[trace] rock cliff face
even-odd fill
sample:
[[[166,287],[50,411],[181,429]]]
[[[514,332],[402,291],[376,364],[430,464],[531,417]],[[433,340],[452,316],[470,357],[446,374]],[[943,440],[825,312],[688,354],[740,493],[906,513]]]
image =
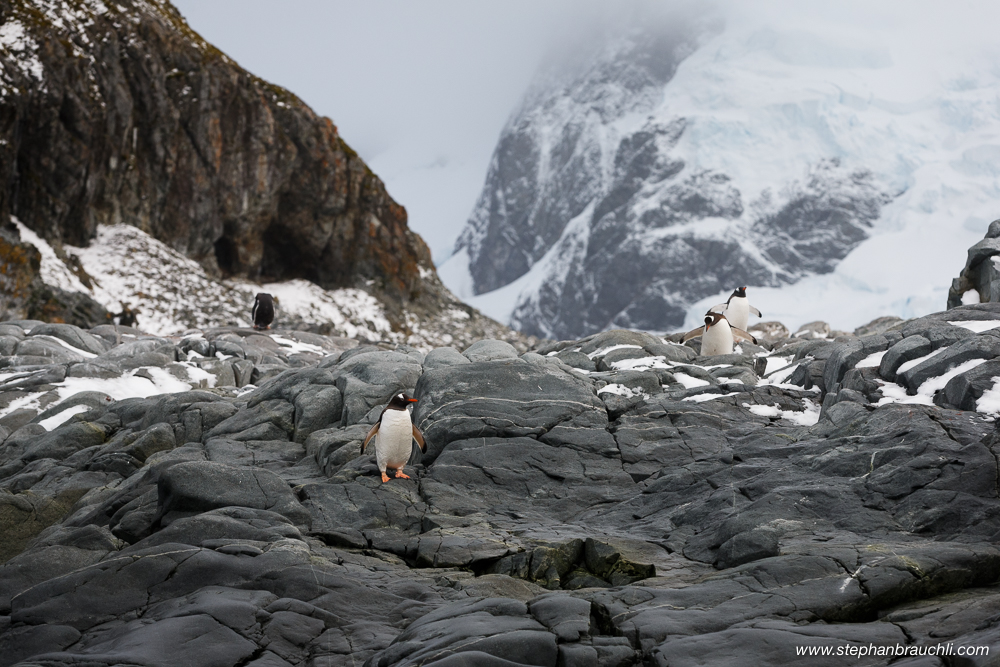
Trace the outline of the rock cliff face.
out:
[[[193,259],[216,276],[277,280],[305,278],[327,288],[365,286],[394,307],[422,296],[421,270],[434,272],[426,244],[406,226],[406,211],[387,194],[384,186],[340,136],[331,120],[319,117],[291,93],[251,75],[198,36],[168,2],[119,0],[74,2],[7,0],[0,4],[0,63],[0,221],[12,214],[52,245],[86,246],[100,224],[124,223],[136,226]]]
[[[0,665],[43,666],[148,664],[251,665],[599,665],[785,665],[801,662],[795,647],[842,648],[860,665],[898,664],[897,644],[910,654],[947,642],[996,650],[1000,575],[997,415],[1000,411],[1000,305],[979,303],[907,322],[875,322],[862,337],[775,337],[763,347],[745,345],[731,356],[699,357],[695,348],[641,332],[616,330],[519,353],[507,343],[485,339],[465,349],[359,345],[357,341],[282,330],[267,334],[241,329],[213,329],[170,340],[111,325],[90,330],[19,320],[0,327]],[[406,470],[412,478],[381,483],[372,455],[360,456],[360,443],[391,394],[407,390],[419,399],[413,415],[429,446]]]

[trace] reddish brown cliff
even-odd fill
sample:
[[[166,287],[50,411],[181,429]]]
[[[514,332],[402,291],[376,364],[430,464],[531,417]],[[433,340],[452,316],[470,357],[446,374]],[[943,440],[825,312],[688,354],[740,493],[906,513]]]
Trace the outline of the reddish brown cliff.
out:
[[[382,182],[343,140],[331,120],[320,117],[290,92],[256,78],[199,37],[168,2],[120,0],[55,2],[6,0],[0,6],[0,219],[11,213],[52,244],[86,245],[100,223],[127,223],[141,228],[220,275],[272,280],[307,278],[325,287],[362,286],[379,295],[392,310],[422,296],[419,266],[433,270],[427,245],[407,227],[406,211],[388,195]]]

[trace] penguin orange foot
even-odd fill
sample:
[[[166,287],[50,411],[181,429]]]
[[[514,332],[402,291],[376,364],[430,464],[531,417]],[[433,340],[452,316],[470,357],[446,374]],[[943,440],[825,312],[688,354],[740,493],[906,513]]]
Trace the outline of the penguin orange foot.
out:
[[[408,475],[404,474],[401,469],[395,471],[395,478],[410,479],[411,479]]]
[[[387,475],[386,472],[382,471],[381,473],[382,483],[386,483],[390,481],[390,479]]]

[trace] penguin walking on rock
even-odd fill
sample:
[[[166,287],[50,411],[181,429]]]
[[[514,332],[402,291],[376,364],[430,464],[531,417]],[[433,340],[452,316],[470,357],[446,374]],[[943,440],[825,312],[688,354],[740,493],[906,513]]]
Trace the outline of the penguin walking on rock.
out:
[[[682,343],[701,335],[701,356],[708,356],[732,354],[734,350],[734,339],[737,338],[755,343],[758,341],[750,334],[741,328],[732,326],[725,315],[710,311],[704,316],[705,325],[685,334]]]
[[[258,330],[268,330],[274,318],[274,304],[272,295],[265,293],[257,293],[252,310],[253,329]]]
[[[387,468],[395,469],[394,478],[410,479],[403,471],[411,456],[413,439],[417,442],[422,452],[426,452],[426,446],[422,433],[411,421],[408,405],[418,400],[400,392],[392,398],[368,433],[361,447],[361,454],[365,452],[369,442],[374,438],[377,465],[380,471],[383,483],[388,482]]]
[[[709,312],[723,313],[731,326],[744,330],[748,330],[749,318],[750,313],[756,314],[759,318],[763,316],[758,309],[750,305],[746,293],[746,285],[735,289],[733,293],[726,302],[712,307]]]

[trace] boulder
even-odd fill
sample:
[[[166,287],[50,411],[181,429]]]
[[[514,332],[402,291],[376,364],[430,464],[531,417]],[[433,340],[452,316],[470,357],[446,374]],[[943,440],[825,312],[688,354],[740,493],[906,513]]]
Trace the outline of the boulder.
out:
[[[518,359],[510,359],[441,368],[424,373],[417,384],[415,394],[419,401],[413,414],[414,421],[423,431],[427,444],[427,459],[432,460],[452,441],[472,437],[540,435],[561,423],[569,422],[582,413],[597,410],[603,412],[603,405],[595,395],[590,383],[571,371],[563,370],[556,366],[541,366]]]
[[[238,468],[208,461],[192,461],[177,464],[164,471],[158,482],[158,503],[161,520],[172,518],[171,513],[199,513],[218,508],[231,507],[241,507],[273,511],[288,518],[297,525],[308,525],[310,521],[309,512],[303,508],[286,483],[274,473],[266,470]]]

